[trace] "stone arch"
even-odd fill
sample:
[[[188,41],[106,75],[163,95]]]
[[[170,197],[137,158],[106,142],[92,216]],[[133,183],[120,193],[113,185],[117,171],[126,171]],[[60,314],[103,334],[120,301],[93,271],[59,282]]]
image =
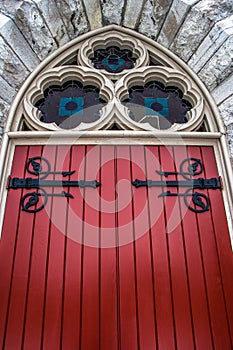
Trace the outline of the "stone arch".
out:
[[[51,171],[50,161],[44,156],[43,150],[44,146],[55,146],[53,150],[57,152],[59,148],[62,149],[70,148],[71,145],[75,147],[78,154],[81,145],[83,151],[94,148],[93,145],[97,145],[98,149],[109,148],[108,145],[111,145],[111,159],[114,159],[117,147],[125,146],[131,149],[131,145],[134,149],[134,158],[138,157],[137,151],[140,148],[142,154],[145,154],[145,147],[160,147],[161,144],[169,147],[172,146],[174,156],[174,148],[183,149],[179,146],[184,146],[183,150],[185,153],[179,155],[177,152],[178,159],[182,161],[179,164],[175,164],[174,161],[170,162],[169,167],[162,168],[156,172],[166,178],[169,173],[172,176],[183,175],[186,186],[189,186],[192,181],[186,175],[188,174],[193,177],[206,171],[207,166],[204,168],[204,163],[206,166],[207,160],[211,168],[214,163],[214,175],[208,176],[208,178],[200,178],[196,188],[205,189],[207,194],[212,189],[217,189],[220,196],[216,197],[215,203],[218,205],[220,202],[219,198],[221,197],[221,209],[223,216],[216,215],[216,219],[212,219],[213,206],[210,207],[210,201],[208,196],[197,192],[192,194],[194,205],[203,209],[196,210],[195,208],[192,208],[187,200],[183,201],[187,208],[195,212],[196,232],[195,238],[201,249],[199,254],[199,265],[201,276],[205,272],[206,276],[218,276],[212,286],[210,284],[210,291],[219,289],[219,281],[227,281],[226,295],[229,295],[228,299],[223,294],[222,307],[225,314],[228,305],[232,308],[230,293],[231,279],[230,258],[231,258],[230,244],[229,244],[228,227],[230,235],[232,235],[232,169],[231,169],[226,141],[225,129],[217,107],[209,91],[193,71],[182,59],[178,58],[170,51],[155,42],[153,40],[142,36],[134,31],[130,31],[129,28],[124,29],[122,25],[104,25],[104,27],[96,28],[100,19],[101,11],[98,8],[92,8],[96,4],[102,4],[102,17],[106,21],[106,13],[103,10],[105,8],[106,11],[105,2],[102,1],[99,3],[92,1],[84,1],[86,8],[84,11],[89,19],[89,24],[93,30],[63,45],[60,48],[52,53],[39,64],[20,88],[11,105],[2,144],[2,156],[0,160],[0,178],[1,178],[0,197],[1,198],[1,207],[0,207],[0,227],[2,226],[5,210],[8,210],[8,222],[12,220],[11,210],[12,206],[8,201],[9,198],[8,194],[12,194],[13,190],[26,188],[27,190],[35,186],[35,188],[43,192],[26,193],[16,205],[19,211],[21,210],[25,212],[23,214],[33,215],[43,209],[47,203],[47,197],[53,193],[48,193],[42,189],[44,187],[38,187],[37,177],[35,182],[28,187],[24,184],[29,183],[32,178],[23,178],[14,171],[20,169],[23,177],[23,172],[32,174],[33,177],[42,174],[42,179],[45,179],[49,175],[72,176],[75,172],[70,160],[70,165],[65,167],[65,171],[61,171],[60,165],[63,163],[62,157],[65,155],[62,152],[61,156],[55,161],[59,168],[54,167]],[[175,130],[159,130],[154,127],[153,131],[148,125],[138,125],[128,118],[126,108],[117,108],[121,105],[121,97],[125,96],[127,88],[137,81],[146,83],[148,76],[155,76],[160,79],[160,82],[165,83],[171,81],[177,83],[183,94],[191,101],[194,101],[192,107],[197,107],[195,112],[197,116],[191,114],[187,122],[188,127],[181,130],[176,126]],[[38,98],[41,98],[45,89],[50,86],[50,83],[61,83],[72,77],[74,79],[79,78],[83,84],[90,81],[90,76],[100,90],[102,89],[101,96],[105,97],[113,102],[113,108],[111,110],[105,110],[102,115],[107,116],[98,121],[88,128],[86,124],[84,127],[73,128],[72,130],[60,130],[58,125],[53,124],[51,128],[45,125],[45,121],[41,119],[34,107],[36,107],[35,102],[38,102]],[[152,63],[159,62],[157,67],[149,66],[146,54],[141,63],[139,57],[135,57],[138,65],[142,63],[142,67],[132,69],[132,71],[122,75],[114,86],[114,77],[104,75],[92,67],[88,67],[88,60],[82,60],[82,55],[79,60],[83,62],[83,66],[73,64],[74,59],[77,59],[77,50],[80,52],[82,41],[90,43],[92,36],[99,38],[101,35],[110,31],[110,36],[114,31],[122,35],[127,34],[135,41],[140,38],[148,50],[151,50]],[[205,271],[203,267],[203,250],[200,244],[200,229],[198,225],[198,219],[196,216],[206,211],[210,213],[208,224],[203,216],[202,231],[204,240],[206,236],[206,226],[214,228],[214,225],[217,227],[219,241],[221,246],[221,256],[223,258],[224,272],[227,278],[223,280],[223,275],[214,273],[215,267],[220,261],[218,250],[216,250],[217,241],[213,231],[207,229],[208,236],[211,238],[212,245],[206,242],[206,254],[207,259],[210,256],[209,265],[212,269]],[[134,26],[139,29],[142,26],[142,20],[140,18],[143,18],[142,7],[145,3],[145,10],[152,5],[151,1],[139,2],[137,1],[118,2],[122,5],[125,4],[124,10],[122,6],[122,13],[124,12],[124,18],[120,24],[126,25],[128,23],[128,27]],[[14,311],[11,314],[12,316],[8,317],[10,314],[11,292],[13,286],[12,278],[16,263],[16,250],[20,241],[20,235],[18,235],[19,218],[21,213],[18,212],[18,218],[15,222],[15,229],[12,230],[9,224],[10,234],[3,230],[3,238],[11,238],[12,231],[17,232],[16,243],[13,242],[13,250],[14,251],[13,267],[9,274],[7,269],[4,269],[5,277],[2,279],[10,282],[10,296],[6,295],[8,302],[4,302],[4,307],[6,306],[6,327],[12,323],[9,320],[14,317]],[[38,228],[38,233],[43,231],[49,238],[47,241],[48,245],[44,251],[47,251],[47,257],[49,257],[51,246],[54,250],[55,261],[59,255],[55,246],[50,239],[53,236],[54,242],[57,241],[57,236],[44,231]],[[214,320],[218,321],[216,328],[220,330],[222,319],[218,307],[216,308],[219,299],[215,296],[211,305],[214,311]],[[78,180],[78,183],[75,181],[76,186],[80,187],[90,185],[95,189],[102,184],[96,180],[92,180],[93,170],[91,168],[91,181]],[[179,191],[171,193],[170,191],[161,193],[161,196],[177,197],[179,200],[183,195],[185,199],[190,196],[190,187],[188,191],[180,193]],[[193,258],[192,266],[195,276],[199,276],[197,272],[197,255],[192,244],[189,243],[189,252]],[[45,305],[50,305],[48,301],[49,289],[47,286],[48,272],[44,280],[46,282],[46,295],[43,289],[42,295],[45,297],[43,299],[43,319],[45,319]],[[148,187],[152,180],[137,180],[142,177],[135,177],[128,183],[138,188],[143,183]],[[9,338],[12,343],[19,341],[15,338],[18,336],[15,331],[11,333],[10,330],[6,336],[6,330],[4,334],[4,344],[7,344]],[[142,5],[140,8],[140,15],[137,16],[138,8],[136,8],[135,18],[129,17],[129,9],[132,10],[132,6]],[[196,340],[194,339],[194,326],[190,323],[190,342],[196,346]],[[58,196],[75,199],[70,192],[54,193],[54,196]],[[28,303],[24,308],[24,303],[19,302],[20,298],[16,295],[16,304],[22,306],[23,312],[30,310]],[[229,320],[225,318],[225,333],[229,331],[230,316],[232,314],[229,307]],[[233,339],[222,337],[221,331],[218,333],[217,340],[219,344],[222,338],[226,343]],[[204,130],[199,128],[202,124],[198,122],[202,122],[205,114],[208,127]],[[20,322],[19,333],[23,324],[23,334],[26,334],[26,316],[23,316],[25,322]],[[179,327],[182,341],[186,342],[186,331],[184,336],[184,327]],[[213,264],[209,248],[216,250],[216,259]],[[65,210],[57,211],[54,205],[54,212],[56,212],[59,219],[63,217]],[[31,265],[32,245],[26,252],[23,248],[22,253],[26,255],[29,253]],[[198,284],[193,282],[193,295],[196,301],[196,293]],[[203,315],[200,313],[200,303],[197,303],[197,316],[200,317],[201,322]],[[148,333],[147,324],[143,321],[141,323],[145,325],[145,339],[148,342]],[[187,268],[186,252],[182,257],[182,263],[185,266],[185,271]],[[164,17],[160,26],[158,25],[158,33],[161,31],[166,22]],[[206,305],[207,315],[207,323],[213,320],[209,316],[209,305]],[[42,160],[47,164],[47,171],[44,170],[42,165],[36,161]],[[176,244],[172,244],[175,254],[181,255]],[[65,276],[64,265],[60,264],[60,261],[55,263],[56,268],[58,265],[62,267],[62,275]],[[145,291],[145,301],[148,299],[147,288],[143,282],[142,287]],[[184,238],[180,239],[180,245],[186,249],[186,242]],[[44,342],[44,334],[32,338]],[[45,197],[45,202],[37,206],[38,198]],[[205,162],[202,162],[202,149],[206,149]],[[107,181],[113,173],[116,175],[116,171],[104,175]],[[26,230],[26,221],[22,221],[22,232]],[[102,272],[102,275],[105,276],[107,285],[109,284],[109,276]],[[22,153],[17,152],[19,149],[24,150],[25,162],[23,161]],[[196,153],[191,154],[191,158],[187,148],[192,148]],[[189,228],[190,222],[187,217],[187,233],[191,233]],[[115,123],[121,130],[108,127]],[[40,3],[29,1],[22,3],[25,5]],[[149,258],[149,254],[146,251],[140,257]],[[56,285],[52,292],[52,302],[54,306],[54,290],[56,292]],[[206,301],[207,289],[205,285],[203,296]],[[91,312],[86,313],[93,319],[93,308],[90,308]],[[167,152],[163,153],[163,161],[168,159]],[[5,254],[2,259],[7,261],[7,251],[3,248]],[[152,162],[151,175],[154,176],[154,163]],[[167,322],[161,322],[167,333]],[[54,339],[51,337],[50,326],[47,334],[49,339]],[[131,164],[132,156],[127,156],[128,164]],[[184,236],[183,226],[180,227],[180,234]],[[162,182],[162,186],[169,187],[168,182]],[[86,243],[86,234],[84,235],[81,243]],[[57,337],[57,342],[62,340],[63,334]],[[26,280],[24,274],[22,274],[25,283],[29,286],[30,284]],[[182,322],[184,326],[186,322],[182,312]],[[89,11],[96,14],[94,21]],[[177,295],[179,295],[180,284],[177,284]],[[190,300],[190,291],[186,287],[187,295]],[[91,328],[98,329],[98,334],[101,327],[98,325]],[[109,332],[109,322],[106,323],[107,334]],[[116,192],[115,181],[112,187],[114,193]],[[114,205],[114,210],[118,213],[119,207]],[[65,34],[61,36],[62,40],[67,41]],[[188,164],[188,172],[182,167]],[[116,223],[118,231],[118,221],[115,216],[114,221]],[[62,287],[62,297],[65,295],[64,287]],[[77,158],[74,159],[75,165],[79,164]],[[30,207],[36,205],[36,210],[31,210]],[[141,269],[143,280],[144,281],[144,269]],[[168,279],[170,287],[172,284],[171,277]],[[198,330],[200,325],[199,318],[197,318]],[[61,248],[64,254],[67,246]],[[28,277],[32,270],[30,267],[26,269],[29,271]],[[27,235],[24,235],[27,243],[29,240]],[[46,271],[50,268],[46,261]],[[22,336],[22,343],[26,339],[26,336]],[[164,233],[169,233],[170,231],[165,228]],[[218,214],[217,206],[215,206],[215,213]],[[120,46],[123,41],[119,39],[118,42]],[[34,238],[30,240],[34,247]],[[183,302],[183,297],[176,298]],[[184,273],[185,281],[187,279],[186,272]],[[36,221],[35,216],[33,220],[33,226]],[[82,256],[86,256],[82,248]],[[75,14],[71,15],[74,22]],[[67,186],[67,183],[62,183],[62,186]],[[178,307],[178,315],[180,315],[180,308]],[[175,326],[175,316],[172,322]],[[173,210],[174,216],[179,217]],[[209,158],[209,150],[211,150],[211,156]],[[37,199],[37,202],[35,200],[30,201],[31,198]],[[97,324],[101,318],[97,317]],[[57,318],[60,326],[62,322]],[[31,165],[34,171],[29,170]],[[66,338],[73,339],[72,335]],[[41,156],[37,153],[39,148]],[[143,302],[142,308],[147,304]],[[17,90],[21,83],[18,82]],[[132,154],[127,149],[128,155]],[[84,266],[82,261],[79,266]],[[81,345],[83,340],[78,340]],[[97,157],[97,163],[101,156]],[[25,163],[25,171],[22,166]],[[180,275],[180,267],[177,275]],[[82,323],[80,330],[84,328]],[[133,44],[129,47],[134,49]],[[174,260],[176,266],[178,266],[177,262]],[[209,339],[213,345],[214,341]],[[51,274],[54,277],[53,269]],[[56,36],[56,41],[60,39]],[[50,231],[50,221],[48,221]],[[74,226],[76,232],[77,225]],[[191,303],[189,309],[192,310]],[[43,326],[47,323],[43,321]],[[102,343],[98,340],[98,345]],[[145,221],[142,223],[144,228]],[[169,12],[172,8],[166,10]],[[151,32],[148,30],[148,36]],[[90,158],[92,162],[94,157]],[[132,165],[131,165],[131,174],[132,174]],[[86,176],[82,177],[88,180]],[[146,179],[152,178],[146,176]],[[161,180],[158,185],[161,186]],[[151,240],[148,246],[151,246]],[[150,271],[150,280],[152,275]],[[163,288],[164,286],[163,282],[161,286]],[[98,292],[101,288],[98,286]],[[27,290],[27,296],[30,294]],[[175,308],[172,307],[172,313]],[[177,342],[176,347],[180,345]],[[15,159],[19,162],[16,164]],[[14,197],[10,198],[15,201]],[[44,16],[48,16],[47,12]],[[28,71],[25,73],[27,77]],[[165,224],[167,220],[163,220]],[[157,294],[153,292],[153,296]],[[82,320],[82,312],[80,320]],[[90,338],[88,332],[88,340]],[[191,164],[190,161],[195,161]],[[58,184],[53,181],[53,184]],[[178,212],[180,207],[177,207]],[[98,219],[101,216],[98,214]],[[51,216],[46,218],[51,219]],[[101,244],[104,241],[101,239]],[[96,267],[97,264],[93,261]],[[117,267],[114,261],[114,266]],[[176,273],[177,267],[174,270]],[[98,277],[98,282],[101,279]],[[53,327],[56,324],[53,322]],[[136,21],[133,23],[129,21]],[[219,176],[222,178],[221,182]],[[220,190],[222,189],[222,196]],[[215,225],[214,221],[218,223]],[[225,229],[225,236],[223,235]],[[210,338],[213,337],[211,333]],[[69,320],[72,319],[68,316]],[[136,145],[140,147],[134,147]],[[34,154],[29,152],[35,152]],[[225,210],[223,204],[225,204]],[[98,233],[100,228],[98,227]],[[190,238],[192,235],[188,235]],[[103,245],[101,247],[107,247]],[[49,261],[53,260],[49,258]],[[30,281],[33,279],[30,277]],[[166,336],[163,339],[166,340]]]
[[[113,0],[107,2],[100,0],[91,1],[87,0],[74,2],[70,1],[53,1],[47,2],[42,0],[38,1],[9,1],[3,0],[0,5],[0,43],[2,55],[2,66],[0,79],[2,87],[0,94],[0,111],[1,127],[3,127],[11,104],[22,83],[34,68],[52,52],[79,35],[87,32],[91,29],[101,28],[109,24],[114,24],[138,31],[169,49],[180,57],[202,80],[216,101],[227,131],[230,148],[232,147],[232,119],[231,112],[233,100],[231,87],[232,83],[231,49],[232,45],[232,4],[227,1],[185,1],[177,0],[161,1],[139,0],[135,1]]]
[[[68,75],[69,70],[72,70],[73,64],[85,67],[87,76],[85,79],[85,70],[82,74],[77,67],[77,73],[72,73],[74,76],[81,73],[83,81],[91,79],[91,72],[87,70],[93,68],[88,57],[90,56],[93,51],[94,46],[109,45],[113,39],[121,46],[130,45],[135,53],[137,59],[135,68],[143,69],[139,75],[143,76],[146,82],[146,75],[157,74],[152,72],[158,70],[158,76],[163,76],[162,82],[169,84],[169,80],[176,82],[177,86],[183,86],[182,90],[193,89],[192,96],[198,101],[197,106],[198,110],[203,109],[202,115],[201,119],[206,118],[208,126],[206,131],[219,132],[224,133],[224,126],[216,105],[211,95],[206,87],[194,72],[179,58],[170,51],[159,44],[144,36],[129,29],[113,25],[107,26],[91,31],[73,40],[54,52],[39,64],[22,85],[17,94],[11,106],[5,128],[5,133],[10,132],[20,131],[22,122],[26,117],[30,125],[29,129],[37,129],[37,127],[30,123],[31,115],[35,115],[39,112],[33,109],[32,95],[37,94],[43,95],[43,90],[39,94],[38,86],[49,86],[50,83],[60,80],[55,76]],[[102,86],[110,90],[105,92],[111,101],[115,95],[119,99],[123,87],[125,83],[121,73],[113,75],[105,72],[97,85]],[[183,127],[176,130],[192,131],[192,127],[185,128]],[[195,127],[200,125],[198,114],[197,112]],[[126,81],[137,80],[133,73],[131,78],[126,78]],[[93,73],[92,80],[98,82],[98,77]],[[111,79],[116,84],[115,89],[111,88]],[[148,73],[144,72],[144,68],[148,67]],[[56,70],[60,68],[60,73]],[[42,126],[42,130],[47,130]],[[119,92],[113,91],[119,89]],[[152,66],[156,66],[154,70]],[[52,127],[52,130],[57,130]]]

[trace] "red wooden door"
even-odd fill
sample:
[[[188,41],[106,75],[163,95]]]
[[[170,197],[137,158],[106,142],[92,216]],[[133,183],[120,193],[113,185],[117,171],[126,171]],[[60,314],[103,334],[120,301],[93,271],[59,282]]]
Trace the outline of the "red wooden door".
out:
[[[80,349],[85,350],[102,349],[152,349],[231,349],[233,336],[232,255],[221,189],[198,189],[200,204],[194,206],[190,193],[183,195],[187,188],[169,185],[163,181],[187,181],[198,178],[209,179],[219,177],[212,147],[148,146],[16,146],[10,179],[21,178],[40,179],[38,188],[25,188],[25,182],[17,187],[9,186],[2,237],[0,243],[0,342],[2,349]],[[132,184],[136,179],[156,181],[157,185],[136,187]],[[196,172],[200,174],[191,176],[186,169],[197,159]],[[77,186],[77,181],[90,182],[86,188],[82,182]],[[182,162],[184,175],[180,169]],[[36,168],[40,175],[35,174]]]

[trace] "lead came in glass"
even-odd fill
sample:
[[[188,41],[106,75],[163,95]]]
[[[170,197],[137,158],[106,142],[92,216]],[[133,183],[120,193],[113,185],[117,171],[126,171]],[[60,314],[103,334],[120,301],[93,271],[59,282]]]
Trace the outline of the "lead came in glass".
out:
[[[45,97],[37,102],[36,107],[42,112],[41,121],[48,123],[54,122],[62,128],[69,129],[76,127],[82,122],[89,123],[97,121],[99,118],[99,113],[105,102],[99,96],[99,90],[93,86],[84,86],[80,83],[76,81],[70,81],[60,87],[58,86],[50,86],[44,93]]]
[[[103,69],[110,73],[119,73],[123,71],[125,69],[132,69],[134,66],[136,60],[133,56],[131,51],[126,49],[120,50],[118,47],[112,46],[106,49],[99,49],[94,52],[94,56],[92,59],[94,68],[99,69]]]
[[[192,107],[190,103],[182,98],[183,94],[181,90],[176,87],[164,87],[160,82],[148,82],[145,87],[139,86],[134,86],[129,89],[129,98],[122,102],[130,109],[130,115],[133,120],[144,123],[148,122],[154,127],[158,129],[166,129],[175,123],[183,123],[187,122],[187,113]]]

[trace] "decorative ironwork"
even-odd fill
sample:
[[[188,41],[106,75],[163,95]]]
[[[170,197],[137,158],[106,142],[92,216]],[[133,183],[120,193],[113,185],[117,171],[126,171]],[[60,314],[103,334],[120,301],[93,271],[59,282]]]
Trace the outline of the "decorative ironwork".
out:
[[[129,98],[123,101],[123,102],[131,111],[130,115],[133,120],[144,123],[149,122],[154,127],[160,129],[166,129],[175,123],[187,123],[187,113],[192,107],[188,101],[184,100],[182,91],[176,87],[166,87],[159,82],[148,82],[144,87],[140,86],[134,86],[129,89]]]
[[[36,107],[42,112],[41,121],[48,123],[54,122],[61,127],[65,129],[70,129],[76,127],[82,122],[88,123],[97,121],[99,118],[99,113],[101,109],[105,104],[105,101],[100,98],[98,89],[93,86],[83,86],[80,82],[74,81],[69,81],[61,86],[50,86],[44,93],[45,97],[37,102]]]
[[[130,50],[124,49],[122,50],[117,47],[113,46],[112,46],[105,49],[98,49],[94,52],[94,56],[92,60],[93,64],[96,69],[103,69],[110,73],[119,73],[123,71],[125,69],[132,69],[136,60],[137,59],[132,56],[132,52]]]
[[[205,178],[192,179],[191,176],[195,176],[199,175],[204,171],[204,167],[200,159],[194,158],[186,158],[180,163],[180,172],[166,171],[155,171],[160,175],[166,177],[173,175],[180,175],[186,180],[160,180],[156,181],[152,180],[141,180],[137,179],[131,183],[137,188],[144,186],[149,187],[173,187],[177,188],[184,187],[189,188],[183,193],[173,193],[170,191],[163,192],[157,197],[183,197],[186,206],[192,211],[197,213],[201,213],[209,210],[210,204],[209,198],[206,194],[195,191],[197,189],[203,190],[206,189],[221,189],[221,183],[220,178],[216,178],[204,179]],[[190,205],[192,200],[193,206]],[[191,197],[191,201],[187,198]],[[186,166],[187,170],[185,171]]]
[[[47,203],[49,197],[59,197],[74,198],[71,193],[64,191],[57,193],[49,193],[44,189],[47,187],[68,187],[81,187],[79,188],[89,187],[96,188],[102,184],[95,180],[90,181],[78,180],[50,180],[46,179],[48,175],[54,175],[59,174],[63,177],[69,176],[75,173],[75,171],[51,171],[51,166],[48,160],[40,155],[32,158],[29,158],[26,164],[26,171],[32,175],[37,176],[37,178],[28,177],[26,178],[21,178],[15,177],[9,179],[8,188],[11,189],[36,189],[37,191],[26,193],[21,199],[21,204],[22,210],[31,213],[36,213],[43,209]],[[160,193],[158,197],[183,197],[185,205],[192,211],[197,213],[201,213],[209,210],[210,204],[208,196],[204,193],[196,191],[197,189],[201,190],[208,189],[221,189],[221,183],[220,178],[212,178],[208,179],[202,178],[191,178],[203,173],[204,167],[200,159],[194,158],[186,158],[181,162],[179,171],[155,171],[160,175],[166,178],[172,175],[181,175],[185,180],[141,180],[137,179],[131,183],[137,188],[142,187],[160,187],[187,188],[184,193],[174,193],[169,190],[164,192]],[[190,205],[192,201],[193,206]]]
[[[43,209],[47,203],[49,196],[55,197],[59,197],[74,198],[73,195],[68,192],[63,191],[60,193],[49,193],[43,188],[48,187],[69,187],[81,187],[79,188],[90,187],[95,188],[101,185],[101,183],[95,180],[91,181],[87,181],[81,180],[78,181],[74,180],[50,180],[46,179],[48,175],[61,174],[63,178],[69,176],[75,173],[75,171],[51,171],[51,166],[49,162],[46,158],[39,156],[35,156],[37,157],[29,158],[26,164],[26,169],[28,173],[39,177],[37,178],[19,178],[15,177],[9,179],[8,188],[11,189],[36,189],[39,191],[30,192],[25,194],[21,199],[21,206],[23,211],[30,213],[34,213],[39,211]],[[42,203],[40,203],[40,199],[43,197]]]

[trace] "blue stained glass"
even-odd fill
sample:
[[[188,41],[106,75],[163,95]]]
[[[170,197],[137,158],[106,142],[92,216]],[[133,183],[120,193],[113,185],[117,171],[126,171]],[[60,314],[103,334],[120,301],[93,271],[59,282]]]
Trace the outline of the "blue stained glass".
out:
[[[144,101],[146,109],[146,115],[153,115],[167,117],[169,116],[168,101],[168,99],[166,98],[154,98],[144,97]]]
[[[111,73],[119,73],[123,71],[125,69],[131,69],[134,67],[136,59],[133,55],[132,51],[125,49],[121,50],[120,48],[113,46],[103,49],[97,49],[94,53],[94,57],[90,59],[94,62],[93,63],[94,67],[98,69],[103,69]]]
[[[129,97],[122,102],[131,110],[130,115],[132,119],[138,122],[149,122],[153,127],[161,129],[168,129],[173,123],[183,123],[187,122],[186,114],[193,107],[187,100],[183,99],[183,93],[177,86],[171,86],[165,87],[162,83],[155,81],[150,81],[144,85],[146,86],[134,86],[129,89]],[[143,106],[144,108],[133,109],[132,105],[135,106]],[[156,119],[158,122],[158,126],[156,126]]]
[[[60,97],[59,115],[60,117],[76,115],[82,115],[83,113],[84,98],[82,97],[73,97],[71,98],[65,97],[61,98]]]
[[[104,58],[102,62],[104,67],[114,72],[118,70],[120,68],[124,66],[125,62],[125,60],[116,55],[111,55],[107,58]]]

